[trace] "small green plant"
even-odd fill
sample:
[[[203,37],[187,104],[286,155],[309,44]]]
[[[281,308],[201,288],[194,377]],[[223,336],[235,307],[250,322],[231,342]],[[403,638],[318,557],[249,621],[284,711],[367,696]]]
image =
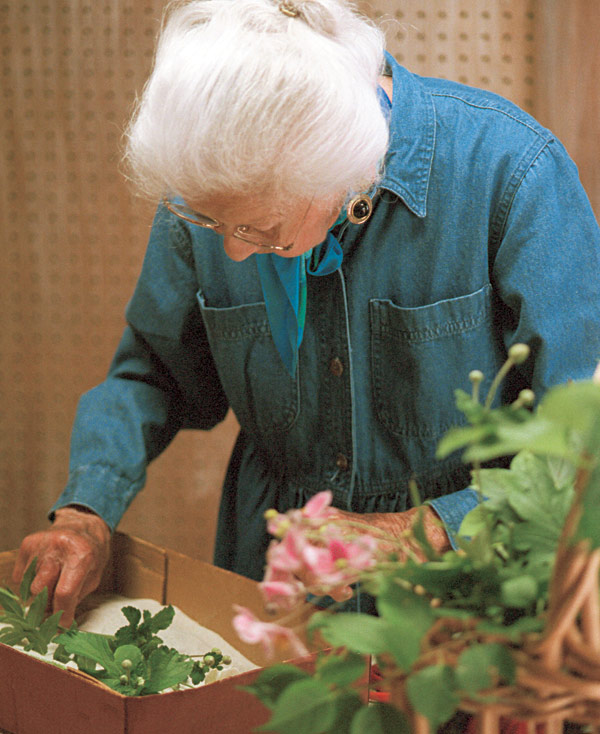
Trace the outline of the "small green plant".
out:
[[[145,609],[143,613],[138,609],[130,606],[123,607],[122,611],[128,622],[111,636],[71,629],[58,636],[56,640],[62,651],[76,662],[79,668],[119,693],[129,696],[138,696],[158,693],[166,689],[189,685],[188,678],[194,686],[200,684],[212,669],[221,670],[231,663],[231,659],[216,648],[199,656],[184,655],[164,644],[157,633],[168,628],[173,620],[175,609],[170,605],[153,615]]]
[[[48,596],[48,591],[45,587],[28,605],[31,595],[30,589],[35,573],[37,559],[33,559],[26,571],[21,582],[18,595],[6,587],[0,588],[0,605],[3,609],[0,619],[0,624],[5,625],[0,631],[0,642],[10,646],[18,645],[23,647],[25,651],[34,651],[43,655],[47,653],[49,644],[57,634],[59,627],[59,622],[62,612],[58,612],[45,619]]]
[[[165,645],[157,633],[168,628],[172,623],[175,613],[171,604],[153,615],[147,610],[141,611],[135,607],[126,606],[121,609],[128,623],[117,630],[114,635],[105,635],[79,630],[75,623],[68,630],[59,626],[62,611],[45,618],[48,596],[47,587],[31,599],[30,587],[35,575],[37,559],[34,559],[25,572],[18,595],[6,587],[0,589],[0,605],[3,609],[0,619],[0,643],[47,655],[51,642],[56,644],[52,659],[63,665],[73,660],[79,669],[92,676],[114,690],[126,696],[138,696],[154,694],[168,689],[201,684],[211,670],[222,670],[231,663],[231,658],[216,648],[199,655],[185,655]]]

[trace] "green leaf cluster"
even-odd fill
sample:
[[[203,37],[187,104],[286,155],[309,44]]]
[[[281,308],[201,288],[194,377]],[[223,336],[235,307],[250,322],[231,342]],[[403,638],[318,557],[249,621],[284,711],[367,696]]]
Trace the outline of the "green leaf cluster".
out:
[[[153,615],[147,610],[142,611],[132,606],[123,607],[122,612],[129,623],[118,629],[114,635],[109,636],[72,629],[59,636],[56,641],[67,656],[75,661],[80,669],[99,680],[112,689],[126,696],[139,696],[155,694],[167,689],[188,685],[188,678],[194,686],[203,681],[211,669],[221,670],[232,661],[216,648],[200,656],[197,660],[165,645],[157,633],[169,627],[173,621],[174,609],[170,604]]]
[[[46,655],[51,642],[58,644],[52,658],[63,664],[73,660],[81,670],[96,678],[112,689],[128,696],[148,695],[184,685],[197,685],[205,680],[207,674],[213,669],[220,670],[231,663],[231,659],[216,648],[198,656],[185,655],[165,645],[157,633],[168,628],[173,621],[174,609],[170,604],[153,615],[147,610],[141,611],[135,607],[126,606],[121,609],[128,623],[109,636],[79,630],[74,623],[68,631],[58,626],[62,611],[45,618],[49,592],[46,587],[28,603],[31,596],[30,588],[35,575],[37,559],[33,559],[25,573],[18,594],[5,587],[0,589],[0,605],[3,610],[0,616],[0,643],[23,647],[25,651],[33,651]]]
[[[21,646],[27,651],[34,651],[43,655],[47,653],[49,644],[57,634],[61,611],[45,619],[48,596],[47,588],[43,589],[41,593],[35,596],[28,606],[31,595],[30,588],[35,575],[37,560],[35,557],[27,568],[20,585],[18,595],[6,587],[0,588],[0,605],[3,611],[0,615],[0,624],[5,625],[0,631],[0,643],[13,646]]]
[[[550,389],[534,412],[523,406],[530,394],[510,405],[493,409],[491,396],[481,405],[477,392],[456,391],[456,403],[469,425],[450,430],[438,446],[439,459],[461,449],[465,461],[474,464],[473,478],[482,500],[464,519],[458,539],[458,549],[435,557],[418,520],[412,537],[421,547],[428,562],[390,560],[364,576],[360,584],[375,597],[379,616],[329,612],[315,614],[310,624],[337,651],[331,665],[332,673],[346,656],[376,655],[380,665],[402,670],[406,676],[406,694],[412,706],[437,728],[453,716],[463,696],[485,700],[486,692],[500,685],[513,685],[516,676],[512,651],[527,635],[541,632],[557,545],[578,487],[582,507],[572,541],[585,540],[591,548],[600,547],[600,385],[581,381]],[[352,674],[340,677],[341,688],[323,678],[320,666],[313,677],[287,666],[264,672],[253,690],[274,712],[268,730],[314,734],[332,730],[344,696],[356,695],[345,687]],[[464,648],[454,667],[438,662],[424,666],[421,658],[423,637],[440,617],[468,620],[470,631],[493,633],[494,643],[472,644],[466,632]],[[359,707],[346,715],[339,731],[406,731],[406,723],[400,713],[389,707]],[[509,468],[482,468],[482,463],[505,456],[512,457]]]
[[[292,665],[286,664],[275,665],[261,672],[254,684],[243,689],[258,697],[272,712],[271,720],[256,731],[272,731],[281,734],[327,734],[332,731],[338,734],[363,734],[367,731],[374,734],[409,734],[409,727],[405,716],[387,703],[370,706],[364,705],[356,689],[356,683],[366,672],[366,661],[364,656],[347,649],[320,655],[313,675]]]

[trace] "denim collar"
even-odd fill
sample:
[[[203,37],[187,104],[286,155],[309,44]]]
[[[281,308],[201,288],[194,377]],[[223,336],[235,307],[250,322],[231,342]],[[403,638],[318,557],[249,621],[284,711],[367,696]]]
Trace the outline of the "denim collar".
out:
[[[390,140],[383,175],[379,185],[399,196],[410,210],[419,217],[424,218],[427,212],[427,196],[429,181],[435,146],[435,110],[432,97],[426,90],[417,77],[398,64],[390,54],[386,52],[385,74],[392,74],[394,87],[392,114],[390,122]]]

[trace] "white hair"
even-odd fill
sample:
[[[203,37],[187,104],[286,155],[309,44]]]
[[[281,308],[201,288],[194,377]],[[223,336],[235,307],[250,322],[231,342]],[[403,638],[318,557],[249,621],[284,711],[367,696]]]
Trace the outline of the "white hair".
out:
[[[148,196],[178,195],[191,202],[221,195],[271,195],[283,201],[288,197],[332,196],[365,189],[375,180],[388,143],[388,128],[377,97],[378,75],[382,72],[384,41],[382,32],[343,0],[297,0],[281,3],[265,0],[189,0],[170,4],[164,17],[153,69],[128,128],[125,158],[135,182]],[[282,11],[281,5],[299,14],[293,18]]]

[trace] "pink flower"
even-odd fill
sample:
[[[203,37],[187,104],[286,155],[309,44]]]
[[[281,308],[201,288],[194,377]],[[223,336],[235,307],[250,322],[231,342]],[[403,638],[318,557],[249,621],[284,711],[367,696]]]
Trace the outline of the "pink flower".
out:
[[[348,566],[355,570],[364,570],[373,566],[376,562],[375,555],[378,549],[378,542],[371,536],[365,534],[358,538],[349,541],[345,541],[340,538],[333,538],[328,542],[328,547],[333,559],[336,561],[342,559],[346,561]]]
[[[291,527],[280,542],[274,541],[271,543],[267,551],[267,562],[269,566],[280,571],[294,572],[300,569],[302,564],[301,555],[301,550],[307,542],[302,533],[302,529],[297,527]]]
[[[275,580],[266,580],[265,576],[265,580],[259,584],[260,589],[264,599],[268,606],[276,609],[287,610],[291,609],[302,599],[306,592],[304,585],[299,581],[292,577],[289,581]]]
[[[306,517],[313,519],[324,519],[333,514],[333,510],[329,510],[332,500],[332,492],[328,490],[317,493],[311,498],[302,509],[302,514]]]
[[[303,550],[303,558],[305,567],[314,578],[317,585],[325,585],[326,586],[343,584],[345,579],[345,574],[343,570],[337,566],[334,558],[328,548],[323,548],[312,545],[307,545]]]
[[[249,609],[235,604],[234,608],[237,613],[233,620],[233,626],[241,640],[251,644],[262,643],[267,655],[272,656],[276,647],[289,646],[297,657],[309,654],[306,648],[291,629],[272,623],[261,622]]]

